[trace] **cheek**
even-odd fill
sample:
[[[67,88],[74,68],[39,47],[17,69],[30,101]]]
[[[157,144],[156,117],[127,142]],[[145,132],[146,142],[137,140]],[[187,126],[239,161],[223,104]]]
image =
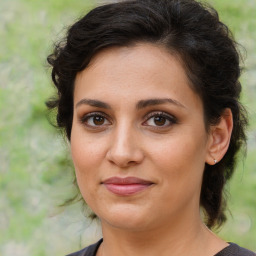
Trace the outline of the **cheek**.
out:
[[[102,159],[104,154],[103,144],[99,143],[96,143],[96,141],[80,132],[77,132],[77,128],[76,130],[75,127],[73,133],[71,137],[71,149],[72,159],[74,164],[77,181],[80,190],[85,200],[87,199],[89,194],[93,194],[96,186],[94,186],[100,182],[100,176],[98,172],[102,163]]]
[[[166,202],[171,202],[172,205],[176,205],[176,210],[184,207],[191,204],[192,202],[197,205],[199,200],[201,188],[202,178],[204,167],[203,151],[200,149],[198,144],[194,142],[186,141],[189,143],[183,143],[178,139],[176,144],[173,140],[171,144],[166,142],[163,146],[163,150],[161,155],[160,153],[154,155],[155,159],[154,163],[157,163],[157,169],[159,170],[160,182],[160,187],[159,196]],[[162,211],[166,211],[165,205],[160,205],[159,207]],[[167,208],[172,212],[173,208]]]
[[[202,143],[202,138],[197,138],[193,135],[189,136],[184,135],[182,136],[174,136],[168,140],[166,140],[162,143],[157,143],[153,146],[154,150],[151,154],[154,159],[154,161],[162,172],[166,180],[167,180],[173,184],[179,185],[188,184],[195,184],[197,187],[201,182],[201,178],[204,170],[205,160],[205,151],[206,149],[204,143]]]
[[[154,153],[153,155],[160,160],[160,158],[162,162],[171,163],[171,165],[176,165],[185,164],[190,165],[197,162],[204,162],[205,148],[202,142],[200,140],[202,139],[193,139],[192,135],[190,136],[182,135],[184,136],[175,136],[175,135],[171,138],[167,139],[161,143],[156,142],[153,147]]]
[[[71,152],[73,161],[77,172],[87,173],[88,171],[96,165],[99,164],[104,154],[104,143],[101,139],[94,135],[94,136],[86,134],[83,128],[74,125],[72,130],[71,137]]]

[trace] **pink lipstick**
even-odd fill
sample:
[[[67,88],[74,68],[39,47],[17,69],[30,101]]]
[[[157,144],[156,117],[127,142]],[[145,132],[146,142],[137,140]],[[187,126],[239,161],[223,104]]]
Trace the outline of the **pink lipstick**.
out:
[[[112,177],[108,179],[107,179],[102,182],[109,191],[117,195],[123,196],[127,196],[135,194],[144,190],[150,187],[153,183],[153,182],[134,177],[128,177],[124,178],[116,177]]]

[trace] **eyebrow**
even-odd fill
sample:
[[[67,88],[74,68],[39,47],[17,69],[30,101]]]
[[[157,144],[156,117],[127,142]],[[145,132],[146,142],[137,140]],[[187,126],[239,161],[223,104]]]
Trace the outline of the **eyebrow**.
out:
[[[93,107],[95,107],[109,109],[111,108],[110,105],[104,102],[98,100],[90,99],[84,99],[80,100],[76,105],[76,108],[80,106],[81,105],[89,105]]]
[[[152,99],[140,100],[136,105],[136,109],[142,109],[151,106],[159,105],[168,103],[181,107],[185,108],[185,106],[179,102],[173,99],[169,98],[154,98],[156,99]],[[81,100],[76,104],[76,108],[80,106],[81,105],[88,105],[94,107],[102,108],[107,109],[111,109],[111,106],[108,104],[104,102],[98,100],[90,99],[85,99],[85,98]]]
[[[141,100],[136,104],[136,108],[139,109],[145,108],[149,106],[159,105],[169,103],[175,105],[179,107],[181,107],[185,108],[185,106],[179,102],[173,99],[169,98],[156,98],[154,99]]]

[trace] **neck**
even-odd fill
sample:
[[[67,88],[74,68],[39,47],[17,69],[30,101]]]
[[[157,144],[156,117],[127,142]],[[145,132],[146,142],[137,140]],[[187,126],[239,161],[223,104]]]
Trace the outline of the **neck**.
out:
[[[163,256],[171,255],[175,256],[186,255],[194,256],[207,255],[213,255],[228,245],[226,243],[218,238],[211,232],[207,228],[201,221],[199,215],[192,221],[188,222],[184,221],[186,218],[179,221],[175,220],[175,223],[165,223],[163,225],[153,229],[141,230],[124,230],[111,226],[106,223],[102,222],[103,242],[98,252],[97,256],[111,256],[115,255],[126,256],[131,255],[136,256],[143,255],[152,256],[157,254]]]

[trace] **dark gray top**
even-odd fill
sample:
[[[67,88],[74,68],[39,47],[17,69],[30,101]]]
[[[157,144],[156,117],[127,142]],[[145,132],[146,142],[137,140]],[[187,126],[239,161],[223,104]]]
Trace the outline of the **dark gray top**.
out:
[[[256,254],[253,252],[241,247],[234,243],[229,243],[230,245],[222,250],[213,256],[256,256]],[[89,246],[77,252],[67,255],[68,256],[96,256],[97,251],[99,247],[103,240],[103,238],[96,243]]]

